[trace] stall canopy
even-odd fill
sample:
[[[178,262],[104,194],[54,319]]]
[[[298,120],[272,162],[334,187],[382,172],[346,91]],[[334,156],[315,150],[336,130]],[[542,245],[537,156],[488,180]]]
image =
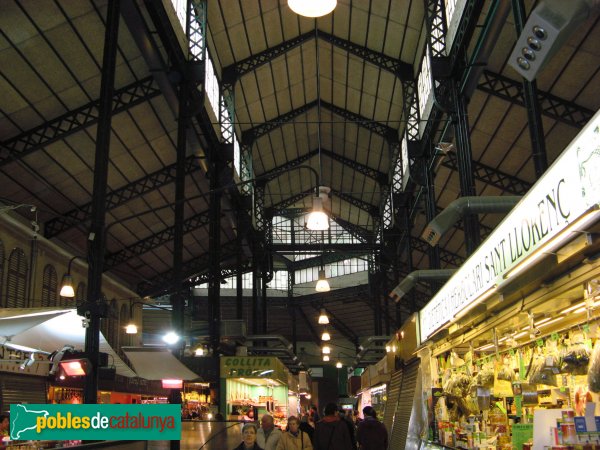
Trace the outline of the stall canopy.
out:
[[[0,338],[4,341],[10,341],[12,337],[17,335],[48,320],[71,311],[70,309],[42,308],[0,308]]]
[[[85,348],[85,329],[82,325],[82,317],[77,314],[76,310],[54,309],[32,309],[26,310],[20,309],[2,308],[0,312],[0,343],[7,346],[14,345],[26,347],[32,351],[51,353],[61,349],[66,345],[70,345],[78,350]],[[136,377],[136,373],[123,362],[100,332],[100,351],[109,354],[109,364],[114,365],[117,374],[128,377]]]
[[[132,365],[134,369],[140,377],[149,380],[177,379],[186,381],[201,379],[198,375],[191,371],[176,358],[171,353],[169,349],[162,347],[124,347],[122,348]]]

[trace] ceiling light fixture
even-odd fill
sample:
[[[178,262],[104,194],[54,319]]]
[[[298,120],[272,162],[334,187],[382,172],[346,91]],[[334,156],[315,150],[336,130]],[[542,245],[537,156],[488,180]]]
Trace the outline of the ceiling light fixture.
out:
[[[323,361],[327,362],[330,361],[330,356],[326,354],[323,357]]]
[[[336,363],[336,367],[337,369],[341,369],[343,366],[341,362],[339,361],[337,362]]]
[[[331,348],[327,345],[326,345],[322,347],[322,353],[325,355],[329,355],[331,352]]]
[[[309,17],[313,18],[317,17],[321,17],[330,13],[334,10],[337,5],[337,0],[288,0],[288,5],[291,10],[297,14],[305,17]]]
[[[330,189],[324,186],[317,185],[317,191],[313,200],[313,209],[307,219],[306,225],[307,229],[315,231],[323,231],[329,229],[329,218],[323,208],[323,203],[327,200]],[[319,180],[323,180],[322,174],[321,135],[320,131],[321,115],[320,75],[319,64],[319,46],[318,31],[315,24],[316,59],[317,73],[317,81],[316,85],[317,89],[317,134],[318,148]],[[313,2],[303,0],[299,0],[298,3],[305,5]],[[327,3],[327,1],[319,0],[319,4]]]
[[[318,319],[318,323],[324,325],[330,324],[329,323],[329,319],[325,309],[323,308],[322,308]]]
[[[176,332],[170,331],[162,337],[162,339],[166,344],[171,345],[175,344],[179,341],[180,337],[175,333]]]
[[[331,339],[331,337],[328,331],[326,330],[324,331],[323,332],[321,338],[322,341],[330,341]]]
[[[321,270],[319,270],[319,274],[315,289],[318,292],[329,292],[330,290],[330,286],[326,277],[325,272],[325,271],[322,266]]]
[[[73,280],[71,274],[71,269],[73,261],[78,258],[82,258],[79,256],[75,256],[70,259],[68,264],[67,273],[63,276],[60,293],[58,294],[62,297],[71,298],[75,297],[75,294],[73,284]]]
[[[313,207],[311,212],[308,216],[306,223],[307,230],[318,231],[323,231],[329,229],[329,219],[327,215],[323,209],[323,200],[321,197],[319,192],[318,196],[313,198]],[[321,192],[321,187],[319,187],[319,191]]]
[[[136,324],[130,323],[125,328],[126,335],[127,334],[136,334],[138,333],[138,329]]]

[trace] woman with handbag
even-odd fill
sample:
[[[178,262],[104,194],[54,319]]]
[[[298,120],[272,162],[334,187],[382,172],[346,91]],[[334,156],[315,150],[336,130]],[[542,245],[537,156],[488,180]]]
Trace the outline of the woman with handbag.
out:
[[[288,430],[281,436],[276,450],[313,450],[312,442],[308,434],[301,430],[300,429],[300,422],[298,418],[292,415],[288,420]]]

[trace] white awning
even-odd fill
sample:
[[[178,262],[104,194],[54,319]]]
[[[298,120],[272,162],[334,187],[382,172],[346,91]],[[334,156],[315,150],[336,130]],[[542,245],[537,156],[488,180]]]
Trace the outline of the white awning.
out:
[[[55,314],[41,315],[33,309],[28,323],[22,309],[12,309],[2,309],[3,318],[0,324],[0,336],[4,336],[5,330],[15,330],[19,327],[25,331],[14,334],[9,334],[9,338],[4,338],[5,344],[14,344],[49,353],[62,349],[64,345],[71,345],[77,350],[85,348],[85,330],[82,326],[82,317],[77,314],[76,310],[60,310],[54,309]],[[136,373],[127,366],[108,343],[100,332],[100,351],[109,354],[109,365],[114,365],[117,374],[127,377],[136,377]],[[40,322],[41,317],[45,319]]]
[[[175,379],[184,380],[195,380],[201,378],[190,370],[176,358],[172,354],[167,348],[161,347],[123,347],[122,350],[124,351],[139,377],[149,380]]]
[[[72,309],[57,308],[0,308],[0,337],[3,340],[9,340],[14,336],[42,323],[54,317],[70,312]]]

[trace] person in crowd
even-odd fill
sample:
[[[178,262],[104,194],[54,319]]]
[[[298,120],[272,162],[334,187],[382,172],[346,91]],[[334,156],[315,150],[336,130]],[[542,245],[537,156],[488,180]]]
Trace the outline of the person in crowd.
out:
[[[274,420],[272,416],[268,414],[264,414],[261,419],[261,427],[257,433],[257,442],[259,446],[265,450],[276,450],[280,439],[282,435],[281,429],[275,427]]]
[[[299,428],[301,430],[308,435],[312,443],[313,439],[314,431],[315,424],[311,422],[311,417],[307,413],[302,416]]]
[[[339,417],[337,413],[339,407],[334,403],[330,403],[325,406],[323,419],[316,423],[313,444],[315,450],[348,450],[352,448],[352,443],[347,426]]]
[[[341,407],[338,411],[339,416],[343,423],[345,423],[348,428],[352,444],[351,450],[356,450],[357,446],[355,432],[355,428],[353,423],[351,419],[350,420],[346,414],[346,411],[342,408]]]
[[[310,416],[315,424],[320,420],[320,418],[317,407],[314,405],[312,405],[309,412]]]
[[[294,416],[288,417],[288,431],[283,433],[275,450],[313,450],[312,442],[309,435],[300,429],[300,420]]]
[[[359,411],[355,409],[353,412],[353,421],[356,428],[358,425],[362,420],[362,419],[359,414]]]
[[[244,415],[242,419],[243,421],[247,421],[251,422],[255,421],[254,411],[255,410],[251,407]]]
[[[8,415],[0,414],[0,441],[1,441],[3,437],[7,437],[10,435],[9,430],[9,417]]]
[[[357,432],[357,440],[361,450],[386,450],[388,446],[388,434],[384,424],[377,419],[376,412],[371,406],[366,406],[363,410],[364,420],[358,425]]]
[[[264,450],[256,443],[257,435],[257,426],[253,423],[247,423],[243,425],[242,432],[242,443],[233,450]]]

